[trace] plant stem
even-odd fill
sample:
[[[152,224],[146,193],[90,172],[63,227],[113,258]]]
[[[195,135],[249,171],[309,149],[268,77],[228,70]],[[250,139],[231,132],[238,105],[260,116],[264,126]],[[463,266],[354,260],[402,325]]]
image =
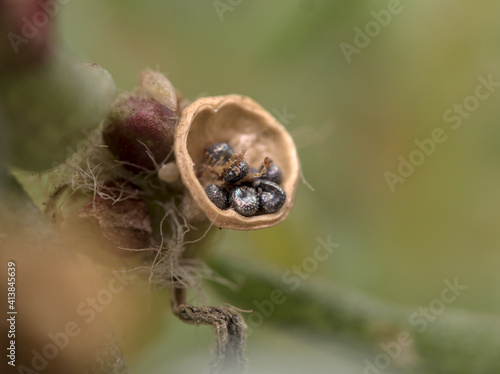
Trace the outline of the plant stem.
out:
[[[208,369],[210,373],[217,374],[222,373],[235,374],[245,372],[246,360],[244,353],[246,346],[246,326],[241,315],[235,308],[222,306],[220,307],[204,306],[198,307],[186,304],[186,289],[173,288],[171,294],[172,311],[178,318],[187,323],[197,325],[203,324],[212,326],[215,333],[215,340],[213,356]]]
[[[448,308],[440,315],[433,316],[427,320],[426,324],[416,322],[409,317],[414,313],[418,313],[419,308],[410,308],[374,300],[352,290],[329,286],[321,289],[304,284],[294,291],[276,275],[269,272],[253,269],[238,262],[229,260],[216,260],[209,264],[223,276],[232,279],[244,279],[243,283],[236,292],[218,284],[214,288],[231,302],[241,308],[255,309],[255,302],[261,303],[265,300],[272,300],[272,293],[280,294],[287,298],[281,305],[274,304],[274,311],[266,321],[281,325],[301,327],[314,331],[319,335],[364,345],[373,352],[369,357],[373,363],[377,354],[385,353],[381,345],[394,347],[398,343],[401,349],[393,360],[402,372],[461,374],[480,373],[500,373],[500,320],[493,316],[479,315],[464,311]]]

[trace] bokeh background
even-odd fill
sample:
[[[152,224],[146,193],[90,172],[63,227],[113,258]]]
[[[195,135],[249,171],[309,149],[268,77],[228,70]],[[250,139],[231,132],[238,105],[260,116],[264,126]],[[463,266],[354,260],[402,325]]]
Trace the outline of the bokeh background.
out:
[[[163,72],[187,98],[234,93],[248,95],[274,114],[287,113],[284,122],[298,145],[304,177],[314,190],[300,182],[295,207],[287,220],[274,228],[253,232],[222,231],[216,234],[206,258],[230,258],[248,266],[261,267],[279,276],[314,253],[318,237],[341,245],[303,284],[340,285],[387,302],[394,302],[417,309],[439,296],[445,279],[457,278],[469,288],[450,306],[476,313],[497,314],[500,310],[500,238],[497,228],[500,216],[500,175],[498,165],[500,153],[500,87],[493,87],[491,95],[470,112],[457,130],[442,118],[445,112],[475,93],[480,77],[500,82],[500,2],[455,0],[431,1],[262,0],[222,1],[130,0],[106,2],[95,0],[72,0],[62,7],[58,20],[61,43],[82,61],[96,62],[109,71],[120,89],[134,89],[139,72],[147,66]],[[249,338],[250,373],[286,373],[362,372],[364,356],[341,344],[324,338],[306,338],[303,330],[266,321]],[[212,335],[209,328],[186,326],[171,316],[167,306],[156,300],[161,314],[161,325],[149,326],[147,315],[140,317],[144,335],[136,340],[121,336],[133,373],[199,372],[209,359]],[[401,155],[405,160],[417,147],[415,141],[430,137],[435,128],[442,128],[448,138],[392,191],[386,179],[386,172],[397,173]],[[387,9],[390,3],[399,3],[398,10],[367,44],[346,58],[340,43],[354,45],[357,26],[363,31],[374,19],[373,13]],[[211,304],[227,301],[207,286],[207,301]],[[288,308],[286,303],[275,307]]]

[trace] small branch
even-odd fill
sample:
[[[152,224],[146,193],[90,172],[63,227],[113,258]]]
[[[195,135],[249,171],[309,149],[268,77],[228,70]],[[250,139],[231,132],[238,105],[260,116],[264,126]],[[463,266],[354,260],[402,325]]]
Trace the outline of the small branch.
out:
[[[186,289],[173,288],[172,293],[172,309],[174,314],[184,322],[196,325],[209,325],[213,327],[216,335],[214,342],[214,348],[213,357],[208,369],[208,373],[244,373],[246,365],[246,359],[244,353],[246,345],[246,325],[240,313],[233,307],[220,307],[204,306],[198,307],[186,304]]]

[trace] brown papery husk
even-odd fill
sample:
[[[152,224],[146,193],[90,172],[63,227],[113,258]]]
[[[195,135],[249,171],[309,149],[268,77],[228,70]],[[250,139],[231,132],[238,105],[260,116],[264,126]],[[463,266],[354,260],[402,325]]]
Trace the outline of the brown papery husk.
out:
[[[227,95],[229,96],[206,97],[198,99],[184,110],[175,133],[174,152],[181,177],[195,203],[199,207],[212,223],[219,227],[240,230],[254,230],[274,226],[285,219],[293,206],[300,168],[296,148],[292,138],[288,132],[271,114],[250,98],[239,95]],[[281,185],[287,196],[286,202],[280,210],[274,213],[249,217],[241,216],[232,209],[220,210],[207,198],[204,188],[209,181],[209,173],[202,172],[206,167],[206,151],[212,144],[226,141],[237,153],[245,151],[245,160],[252,168],[261,165],[265,157],[269,157],[282,169],[283,179]]]

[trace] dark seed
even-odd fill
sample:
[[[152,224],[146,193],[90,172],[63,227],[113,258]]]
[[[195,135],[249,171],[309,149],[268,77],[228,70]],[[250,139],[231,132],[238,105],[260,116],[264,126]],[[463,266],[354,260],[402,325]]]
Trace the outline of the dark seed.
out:
[[[255,189],[265,191],[263,192],[280,193],[278,192],[284,193],[284,192],[281,186],[280,186],[276,183],[266,179],[256,179],[251,186],[255,188]]]
[[[266,214],[273,213],[279,210],[284,204],[286,200],[286,194],[284,190],[277,184],[271,181],[263,179],[261,179],[254,182],[254,186],[258,192],[258,197],[260,209]]]
[[[269,180],[277,184],[280,184],[282,180],[282,174],[281,170],[277,165],[273,164],[269,166],[266,170],[261,177],[261,178]],[[263,168],[261,167],[260,172]]]
[[[208,197],[219,209],[223,210],[228,209],[230,205],[229,200],[229,195],[227,191],[223,188],[214,183],[212,183],[206,186],[205,191]]]
[[[238,186],[233,188],[231,192],[230,198],[231,204],[234,210],[238,213],[244,216],[249,217],[255,215],[259,207],[258,201],[257,194],[254,188],[245,186]]]
[[[234,153],[234,150],[226,143],[217,143],[212,146],[207,150],[207,154],[209,158],[209,163],[213,165],[218,164],[224,163],[228,161]]]
[[[240,180],[246,176],[248,174],[249,170],[249,166],[245,161],[241,161],[236,165],[234,165],[228,170],[224,173],[224,178],[225,182],[230,183],[234,183]]]

